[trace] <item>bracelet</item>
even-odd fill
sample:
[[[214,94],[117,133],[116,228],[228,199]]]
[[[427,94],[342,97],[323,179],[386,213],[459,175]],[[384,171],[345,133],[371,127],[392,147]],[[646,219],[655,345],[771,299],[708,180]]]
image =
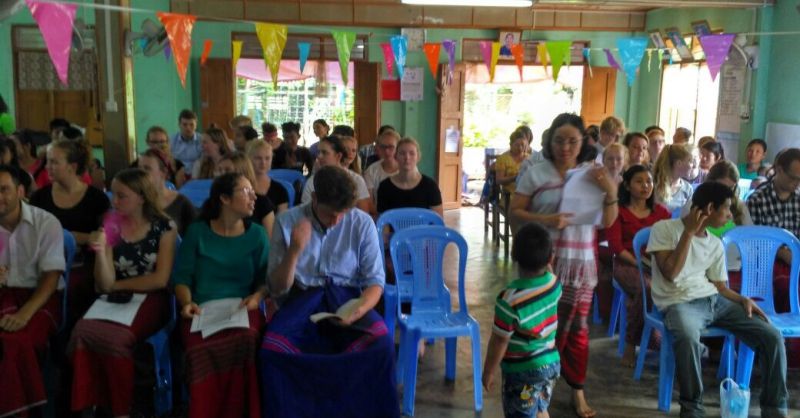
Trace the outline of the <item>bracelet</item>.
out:
[[[620,200],[616,199],[609,202],[603,202],[605,207],[611,206],[618,203],[618,201]]]

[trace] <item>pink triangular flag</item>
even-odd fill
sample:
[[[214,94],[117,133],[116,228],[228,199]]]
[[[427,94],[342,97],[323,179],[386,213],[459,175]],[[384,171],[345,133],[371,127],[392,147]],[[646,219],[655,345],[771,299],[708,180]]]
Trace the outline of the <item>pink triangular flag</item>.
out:
[[[490,73],[492,72],[492,41],[481,41],[479,44],[480,50],[485,64]]]
[[[701,36],[699,40],[705,54],[707,65],[713,81],[715,80],[729,52],[731,46],[735,38],[736,34],[717,34],[713,35],[709,35]]]
[[[384,61],[387,72],[388,77],[393,80],[394,76],[394,55],[390,43],[381,43],[380,45],[382,49],[384,57]]]
[[[56,72],[62,84],[67,85],[68,81],[68,71],[71,47],[73,21],[76,13],[77,5],[73,4],[50,2],[41,2],[34,0],[25,0],[31,13],[36,21],[40,30]]]

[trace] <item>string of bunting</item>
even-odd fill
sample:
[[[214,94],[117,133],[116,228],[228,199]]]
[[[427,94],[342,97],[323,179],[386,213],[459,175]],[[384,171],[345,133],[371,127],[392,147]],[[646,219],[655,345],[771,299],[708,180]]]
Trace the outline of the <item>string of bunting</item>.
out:
[[[25,0],[39,27],[60,81],[66,86],[70,54],[70,36],[77,8],[84,7],[125,12],[156,14],[166,30],[170,44],[164,51],[165,57],[174,61],[179,78],[184,88],[191,55],[193,27],[199,16],[195,15],[163,12],[129,7],[70,1],[40,0]],[[539,62],[546,68],[550,65],[553,80],[557,81],[562,66],[571,64],[572,49],[581,48],[591,77],[591,50],[602,51],[605,55],[608,65],[624,73],[629,85],[634,83],[646,51],[648,72],[653,52],[657,52],[658,64],[662,65],[665,52],[672,64],[671,50],[647,47],[648,37],[625,37],[617,39],[616,48],[583,47],[573,46],[569,40],[543,41],[526,41],[537,42],[536,53]],[[210,20],[253,24],[263,52],[263,58],[276,86],[281,59],[288,37],[288,25],[215,17]],[[408,51],[408,39],[403,35],[369,34],[376,37],[388,36],[389,42],[367,42],[366,45],[380,45],[387,72],[391,79],[396,69],[399,78],[403,78]],[[712,79],[716,78],[735,38],[736,34],[713,34],[699,37]],[[448,84],[452,79],[455,62],[456,40],[446,39],[439,42],[424,43],[423,50],[431,73],[436,79],[442,50],[444,50],[448,64],[446,75]],[[347,68],[357,35],[354,31],[326,30],[320,32],[330,33],[337,50],[343,82],[348,83]],[[479,46],[482,58],[493,82],[501,48],[500,42],[480,41]],[[511,46],[511,52],[523,82],[524,47],[520,42]],[[311,48],[309,42],[297,42],[301,74],[304,70]],[[236,40],[231,43],[231,58],[235,69],[242,52],[242,41]],[[199,64],[204,65],[212,50],[214,41],[205,38]],[[746,35],[792,35],[800,32],[755,32]],[[313,33],[315,28],[303,28]],[[614,52],[618,53],[620,60],[615,59]]]

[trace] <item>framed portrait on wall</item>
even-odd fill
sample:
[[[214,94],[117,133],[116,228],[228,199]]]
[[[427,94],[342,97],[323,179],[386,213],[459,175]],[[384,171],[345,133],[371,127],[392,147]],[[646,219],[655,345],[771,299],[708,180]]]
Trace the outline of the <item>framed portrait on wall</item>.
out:
[[[518,31],[504,31],[500,30],[500,37],[499,41],[501,45],[499,56],[500,59],[513,59],[512,46],[521,42],[521,38],[522,32]]]
[[[674,27],[666,29],[666,35],[667,39],[665,41],[667,47],[671,47],[675,49],[683,60],[692,60],[693,56],[684,39],[679,29]]]
[[[655,30],[649,31],[649,36],[655,48],[662,49],[667,48],[664,39],[663,35],[660,30]]]
[[[701,20],[699,21],[691,22],[691,24],[693,31],[698,38],[702,36],[711,35],[712,31],[709,24],[707,20]]]

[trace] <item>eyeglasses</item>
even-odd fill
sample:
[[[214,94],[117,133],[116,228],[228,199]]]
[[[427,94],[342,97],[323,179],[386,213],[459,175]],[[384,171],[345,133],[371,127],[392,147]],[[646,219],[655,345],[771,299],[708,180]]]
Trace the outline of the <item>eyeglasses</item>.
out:
[[[581,142],[580,140],[565,140],[558,138],[560,139],[554,139],[552,142],[553,144],[562,148],[571,147],[575,147],[580,146]]]
[[[254,195],[256,194],[254,189],[250,187],[242,187],[244,188],[235,189],[234,192],[240,191],[244,193],[242,194],[249,195]]]

